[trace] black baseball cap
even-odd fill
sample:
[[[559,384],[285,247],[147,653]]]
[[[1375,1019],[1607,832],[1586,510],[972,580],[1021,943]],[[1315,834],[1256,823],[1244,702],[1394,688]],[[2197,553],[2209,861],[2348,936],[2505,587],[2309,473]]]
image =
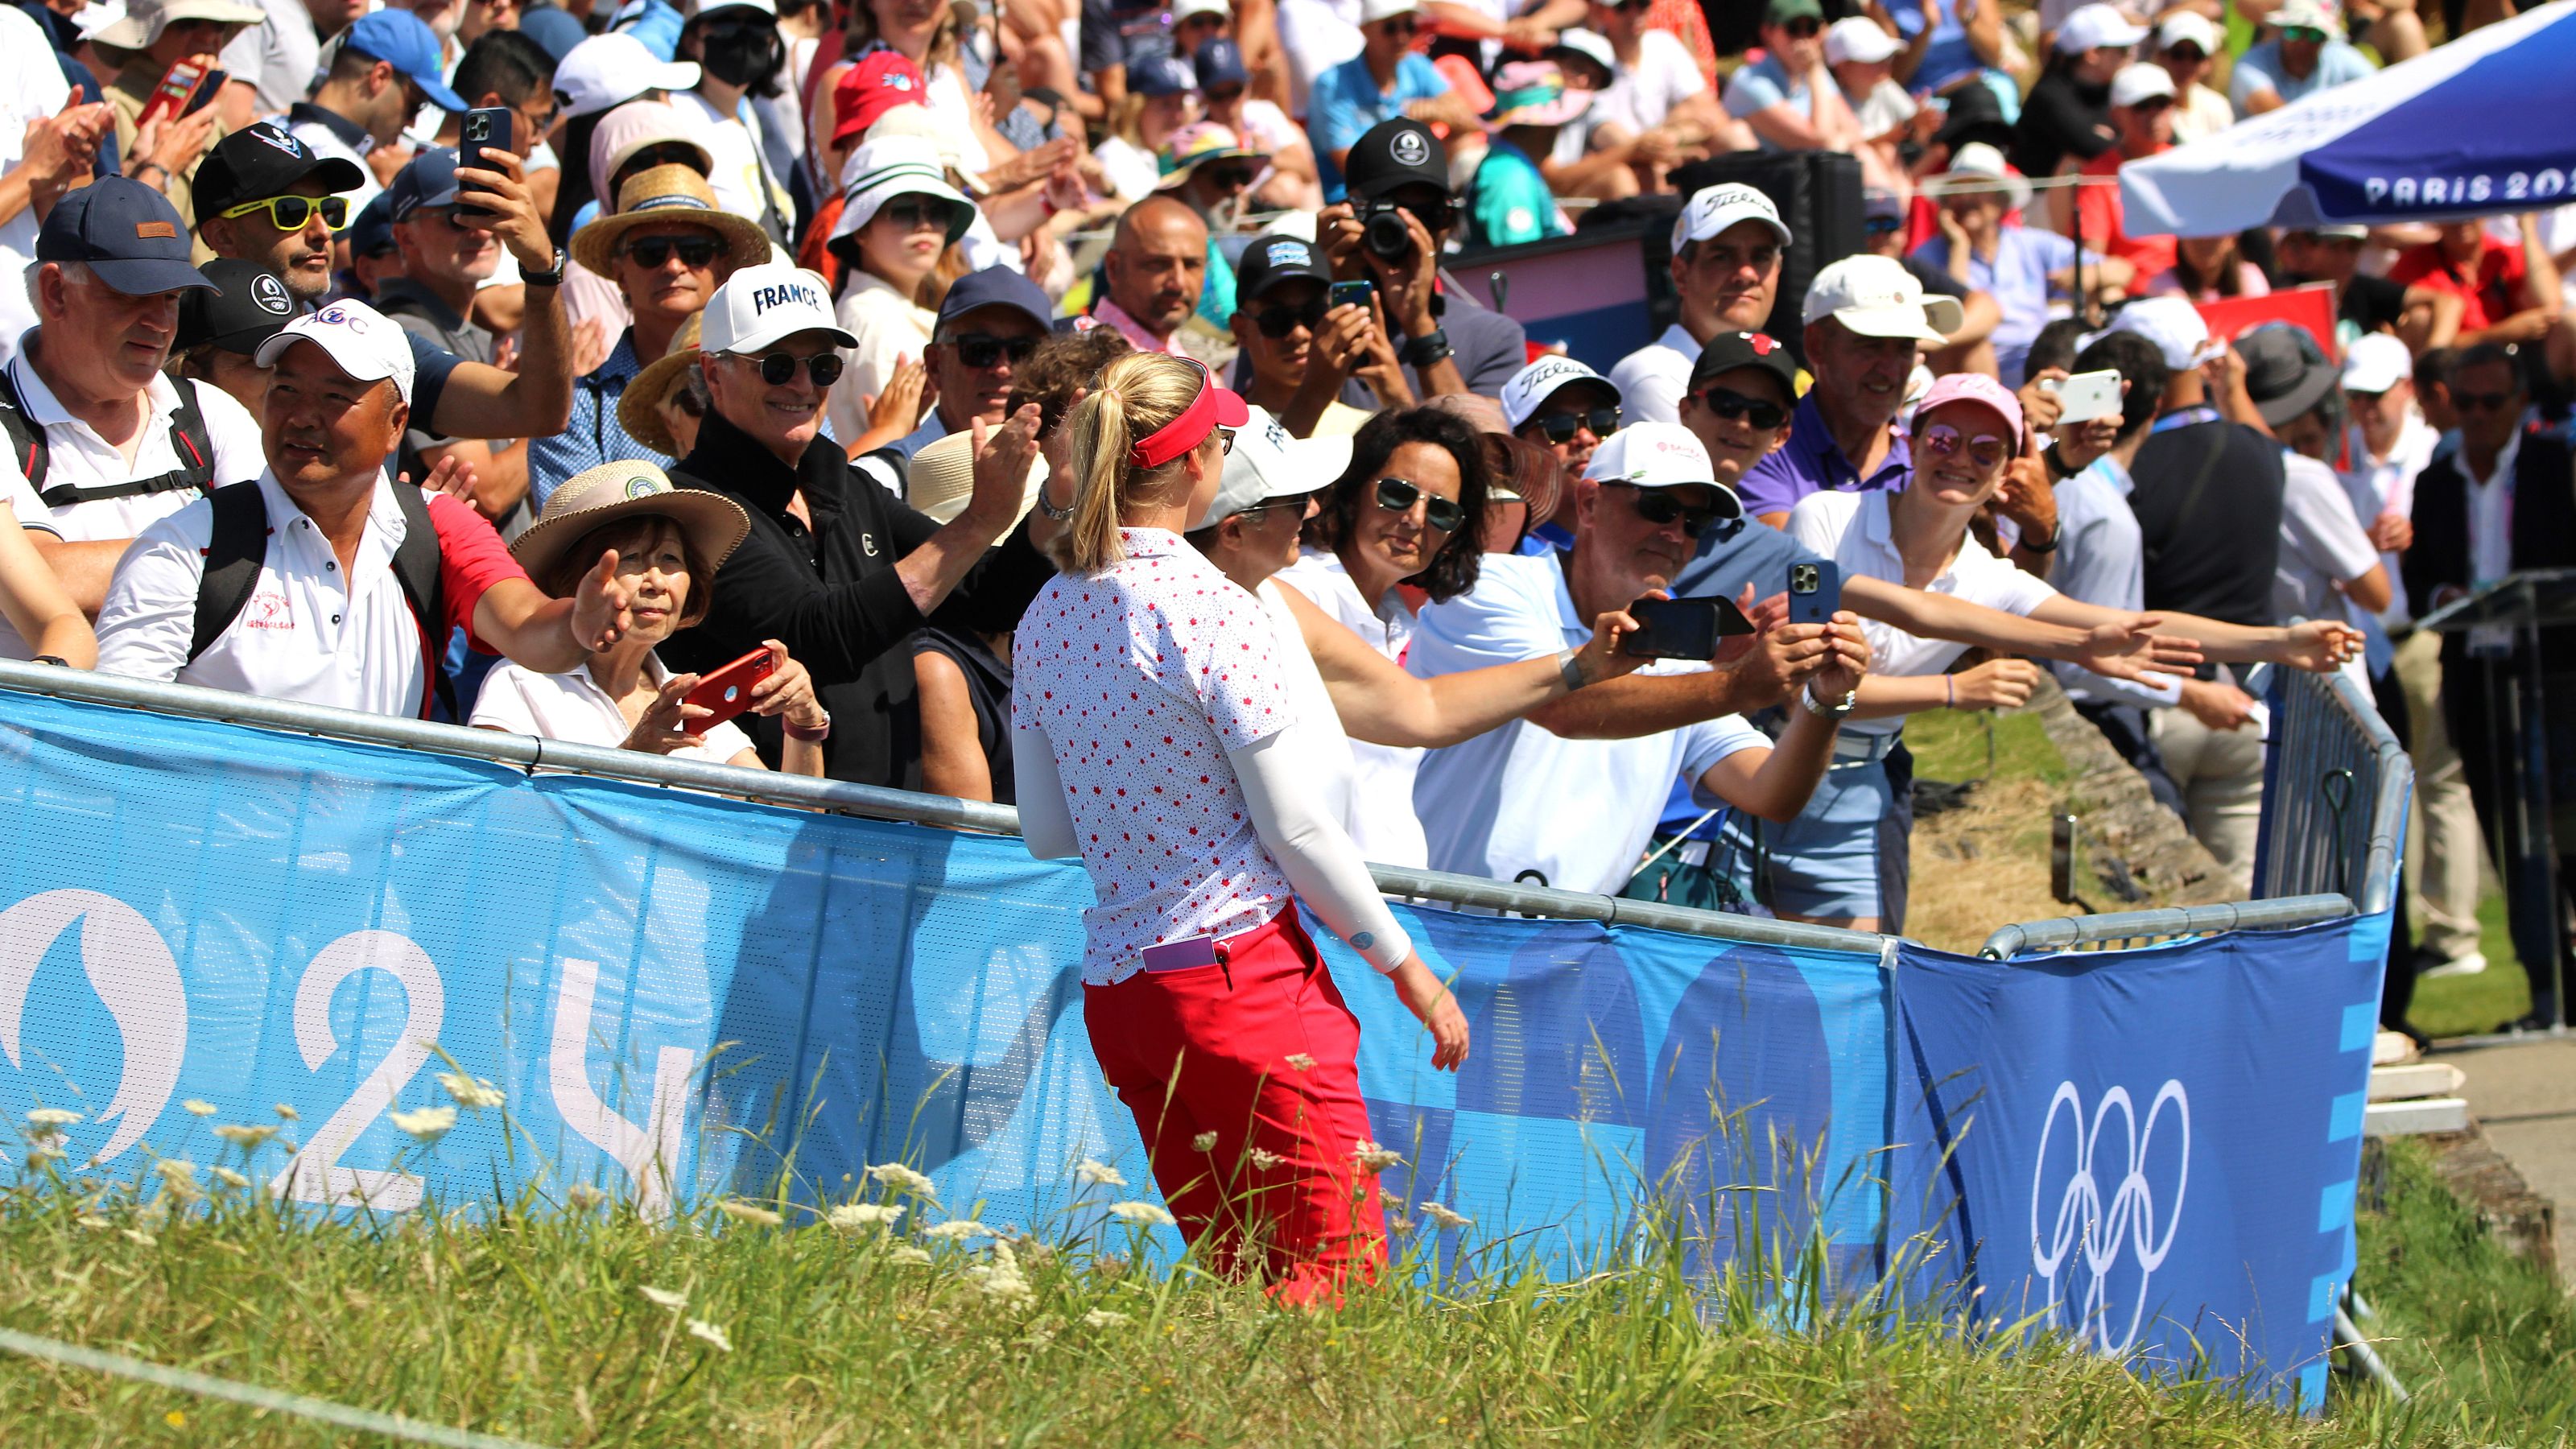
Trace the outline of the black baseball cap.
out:
[[[124,176],[111,176],[69,193],[57,203],[38,234],[37,261],[86,263],[104,284],[121,293],[138,296],[214,286],[191,263],[191,238],[176,209],[160,192]]]
[[[181,350],[208,343],[228,352],[255,355],[261,343],[283,330],[298,310],[282,279],[275,273],[251,261],[225,258],[210,261],[202,271],[215,290],[191,290],[181,299],[174,347]]]
[[[367,179],[359,166],[346,158],[322,155],[302,140],[273,122],[261,122],[227,135],[211,149],[200,166],[194,183],[193,196],[198,219],[216,216],[238,204],[292,193],[307,177],[319,176],[330,195],[360,190]]]
[[[1236,290],[1239,303],[1255,300],[1282,283],[1303,278],[1329,286],[1332,279],[1330,270],[1315,244],[1292,235],[1268,235],[1255,238],[1246,248],[1237,264]]]
[[[1796,365],[1784,344],[1764,333],[1744,331],[1722,331],[1708,339],[1690,373],[1688,388],[1697,392],[1725,373],[1752,367],[1770,372],[1780,380],[1785,394],[1794,402],[1797,397]]]
[[[1343,168],[1350,198],[1362,202],[1408,184],[1426,184],[1444,193],[1451,191],[1447,160],[1442,144],[1423,123],[1405,117],[1382,122],[1368,130],[1349,149]]]

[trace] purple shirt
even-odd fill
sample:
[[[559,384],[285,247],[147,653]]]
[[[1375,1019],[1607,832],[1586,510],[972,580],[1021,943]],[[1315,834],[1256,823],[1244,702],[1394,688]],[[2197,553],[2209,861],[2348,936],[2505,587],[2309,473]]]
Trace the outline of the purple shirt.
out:
[[[1781,448],[1761,460],[1738,480],[1737,490],[1749,516],[1788,512],[1800,500],[1813,493],[1828,491],[1853,492],[1900,488],[1911,466],[1904,433],[1893,431],[1888,455],[1877,470],[1865,478],[1838,449],[1817,406],[1812,387],[1793,412],[1790,436]]]

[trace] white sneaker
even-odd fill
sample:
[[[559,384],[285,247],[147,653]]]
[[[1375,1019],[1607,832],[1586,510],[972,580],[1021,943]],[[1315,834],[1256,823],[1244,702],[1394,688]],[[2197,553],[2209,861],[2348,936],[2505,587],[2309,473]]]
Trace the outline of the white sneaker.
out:
[[[2482,952],[2472,951],[2422,973],[2426,979],[2469,976],[2483,973],[2488,968],[2488,963]]]

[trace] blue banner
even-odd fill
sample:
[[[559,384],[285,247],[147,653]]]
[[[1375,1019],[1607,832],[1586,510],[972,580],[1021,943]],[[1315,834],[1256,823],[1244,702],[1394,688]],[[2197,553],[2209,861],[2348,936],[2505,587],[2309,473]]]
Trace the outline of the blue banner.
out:
[[[2276,933],[2238,934],[2115,953],[2078,953],[2002,964],[1903,946],[1897,971],[1895,1141],[1890,1173],[1890,1241],[1933,1250],[1909,1286],[1992,1327],[2051,1331],[2154,1373],[2248,1378],[2259,1390],[2312,1411],[2322,1406],[2332,1309],[2354,1266],[2353,1211],[2363,1114],[2390,918],[2384,914]]]
[[[947,1209],[1047,1235],[1088,1228],[1111,1194],[1077,1189],[1070,1168],[1085,1157],[1114,1164],[1145,1198],[1151,1181],[1131,1120],[1102,1083],[1082,1026],[1077,963],[1087,880],[1072,864],[1031,862],[1017,840],[885,824],[481,762],[0,693],[0,798],[16,826],[0,849],[0,1113],[66,1109],[68,1161],[134,1177],[163,1157],[246,1172],[303,1203],[397,1211],[591,1183],[657,1212],[727,1194],[842,1200],[887,1161],[929,1172]],[[1754,1226],[1792,1239],[1820,1227],[1838,1266],[1858,1279],[1874,1271],[1885,1197],[1870,1165],[1886,1143],[1888,1036],[1885,974],[1877,957],[1751,946],[1660,932],[1405,909],[1406,924],[1435,968],[1456,972],[1476,1047],[1463,1073],[1432,1073],[1426,1037],[1375,974],[1332,942],[1326,953],[1363,1022],[1362,1078],[1378,1140],[1407,1159],[1382,1179],[1403,1216],[1434,1200],[1474,1222],[1437,1240],[1450,1262],[1594,1268],[1642,1223],[1682,1225],[1703,1262],[1724,1258]],[[424,1145],[389,1116],[454,1104],[438,1073],[487,1080],[507,1097]],[[215,1128],[277,1125],[280,1139],[247,1150]]]

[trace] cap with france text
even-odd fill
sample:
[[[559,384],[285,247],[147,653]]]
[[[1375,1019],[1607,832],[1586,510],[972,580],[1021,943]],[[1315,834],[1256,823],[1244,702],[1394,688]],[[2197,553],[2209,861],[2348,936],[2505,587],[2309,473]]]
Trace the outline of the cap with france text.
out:
[[[177,211],[161,192],[124,176],[110,176],[68,193],[45,219],[37,239],[36,258],[39,262],[84,263],[103,284],[120,293],[137,296],[213,286],[190,262],[192,244]]]
[[[1423,123],[1409,118],[1395,118],[1380,123],[1363,133],[1350,148],[1343,165],[1348,191],[1353,200],[1365,201],[1409,184],[1423,184],[1447,194],[1450,189],[1447,154],[1441,143]]]
[[[750,355],[803,332],[823,332],[838,347],[855,347],[858,340],[840,326],[835,317],[829,286],[820,275],[787,262],[775,261],[737,270],[717,290],[704,309],[700,348],[707,354]]]
[[[1570,385],[1588,385],[1605,393],[1614,407],[1623,401],[1619,388],[1584,363],[1567,356],[1545,356],[1529,364],[1506,381],[1499,395],[1507,430],[1516,431],[1526,424],[1553,395]]]
[[[358,190],[368,179],[358,164],[343,157],[323,155],[278,124],[263,121],[230,133],[212,147],[200,165],[193,184],[193,198],[199,223],[239,204],[292,194],[309,178],[319,179],[327,196]]]
[[[361,301],[342,300],[295,319],[261,345],[253,358],[260,367],[274,366],[298,342],[310,342],[320,347],[342,373],[361,382],[393,381],[403,402],[410,403],[417,364],[407,335],[399,325]]]

